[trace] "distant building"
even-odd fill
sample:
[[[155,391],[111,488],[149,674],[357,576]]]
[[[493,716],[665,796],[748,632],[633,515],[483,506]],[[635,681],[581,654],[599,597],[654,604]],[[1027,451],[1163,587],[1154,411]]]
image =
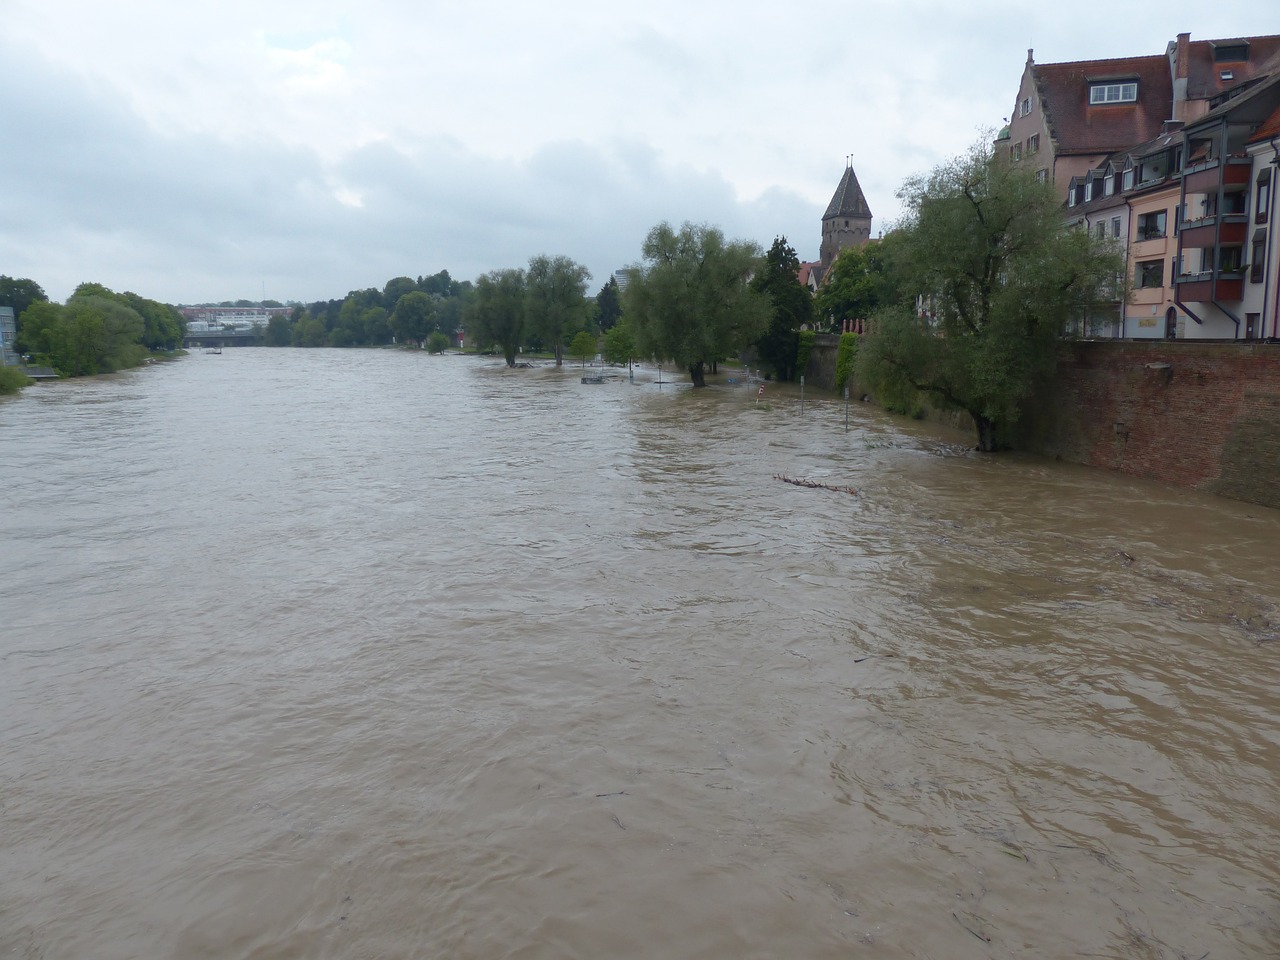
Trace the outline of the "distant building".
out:
[[[846,167],[834,194],[822,218],[822,236],[819,262],[811,267],[811,274],[815,274],[814,285],[820,284],[839,252],[849,246],[864,246],[871,238],[872,214],[850,161]]]
[[[16,320],[13,308],[8,306],[0,306],[0,366],[16,366],[19,362],[16,345]]]

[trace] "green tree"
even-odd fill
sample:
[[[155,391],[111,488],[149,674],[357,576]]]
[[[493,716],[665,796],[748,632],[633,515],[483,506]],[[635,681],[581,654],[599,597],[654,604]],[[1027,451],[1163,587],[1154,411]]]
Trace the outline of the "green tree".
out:
[[[33,303],[27,310],[27,337],[38,360],[51,366],[61,374],[70,377],[112,372],[144,362],[147,352],[140,342],[145,322],[136,311],[118,300],[108,291],[109,296],[99,295],[97,291],[107,289],[96,285],[82,285],[64,306],[46,302]],[[93,292],[81,294],[86,289]]]
[[[433,318],[436,307],[436,300],[427,294],[417,290],[402,295],[390,319],[390,325],[400,343],[411,342],[422,343],[434,326]]]
[[[360,324],[363,330],[363,341],[370,344],[383,345],[391,342],[394,335],[390,323],[388,310],[380,306],[365,308],[360,317]]]
[[[279,314],[270,316],[264,338],[265,345],[275,347],[289,346],[291,342],[291,326],[288,318]]]
[[[584,330],[578,332],[574,337],[569,347],[570,354],[580,358],[584,367],[586,357],[595,354],[597,350],[597,338],[590,332]]]
[[[798,356],[798,334],[802,327],[811,322],[813,315],[812,295],[800,281],[798,275],[800,263],[795,251],[783,237],[776,238],[751,282],[752,289],[765,295],[772,304],[772,316],[767,330],[756,342],[756,347],[761,358],[774,372],[779,380],[792,381],[796,379]]]
[[[384,286],[381,306],[385,308],[389,313],[393,311],[400,298],[407,293],[414,291],[418,288],[416,282],[411,278],[402,276],[391,279]]]
[[[888,236],[861,246],[850,246],[840,252],[816,295],[815,308],[824,328],[831,332],[842,332],[844,320],[867,320],[881,308],[895,302],[900,296],[894,281],[899,275],[892,265],[900,234],[891,232]]]
[[[519,269],[505,269],[489,272],[478,279],[466,313],[467,329],[481,350],[490,345],[497,345],[502,351],[508,366],[514,367],[517,351],[524,339],[525,321],[525,273]]]
[[[909,179],[898,193],[906,212],[898,231],[899,257],[895,257],[903,288],[922,295],[918,303],[885,308],[874,319],[874,329],[859,345],[856,368],[859,379],[877,392],[906,388],[923,392],[938,403],[967,411],[975,422],[980,450],[991,451],[1007,446],[1023,402],[1054,373],[1059,347],[1073,319],[1083,316],[1100,300],[1101,290],[1124,266],[1111,247],[1084,231],[1064,230],[1060,206],[1050,185],[1036,182],[1033,172],[995,155],[989,143],[978,143],[969,152],[923,176]]]
[[[622,317],[621,294],[615,277],[611,275],[596,296],[596,322],[601,331],[607,332],[615,327]]]
[[[628,363],[635,354],[635,344],[629,325],[625,322],[619,322],[604,333],[604,357],[608,362],[617,364]]]
[[[427,338],[426,347],[429,353],[436,354],[443,354],[449,346],[450,342],[448,336],[438,330],[433,330]]]
[[[563,349],[566,338],[582,329],[586,322],[588,311],[586,286],[591,274],[586,268],[567,257],[539,255],[531,258],[526,275],[526,322],[528,331],[540,339],[545,347],[554,351],[557,367],[563,362]]]
[[[650,230],[642,248],[644,264],[633,269],[623,297],[624,316],[632,328],[639,354],[671,359],[687,369],[694,387],[705,387],[705,368],[755,342],[767,328],[772,309],[768,297],[750,287],[749,277],[758,264],[760,252],[756,245],[745,241],[726,241],[719,228],[685,223],[677,234],[666,221]]]
[[[304,312],[300,319],[293,325],[292,342],[294,346],[311,348],[327,346],[328,342],[328,332],[323,321],[308,312]]]
[[[140,343],[150,350],[172,351],[180,347],[185,327],[185,322],[181,314],[174,307],[151,300],[127,291],[118,298],[134,310],[142,317],[144,325]]]
[[[38,283],[29,279],[0,276],[0,305],[12,307],[16,322],[19,342],[22,342],[23,314],[32,303],[47,302],[48,298]]]

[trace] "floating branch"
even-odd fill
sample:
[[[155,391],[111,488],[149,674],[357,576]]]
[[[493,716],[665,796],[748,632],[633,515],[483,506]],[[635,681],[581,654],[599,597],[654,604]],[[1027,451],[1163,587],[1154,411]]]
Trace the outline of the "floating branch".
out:
[[[773,478],[789,484],[812,489],[821,489],[853,495],[857,495],[857,490],[851,486],[843,486],[831,485],[811,480],[800,478],[793,478],[780,474],[775,474]]]

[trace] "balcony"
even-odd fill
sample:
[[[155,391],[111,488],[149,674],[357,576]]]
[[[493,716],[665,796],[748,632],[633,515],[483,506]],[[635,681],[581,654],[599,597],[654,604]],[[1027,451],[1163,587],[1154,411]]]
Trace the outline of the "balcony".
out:
[[[1190,303],[1220,301],[1241,301],[1243,294],[1243,272],[1237,270],[1215,272],[1209,271],[1179,275],[1175,280],[1178,297],[1181,301]]]
[[[1185,248],[1203,249],[1220,244],[1230,246],[1244,244],[1247,231],[1248,215],[1232,213],[1221,216],[1207,216],[1199,219],[1183,221],[1180,226],[1181,246]]]

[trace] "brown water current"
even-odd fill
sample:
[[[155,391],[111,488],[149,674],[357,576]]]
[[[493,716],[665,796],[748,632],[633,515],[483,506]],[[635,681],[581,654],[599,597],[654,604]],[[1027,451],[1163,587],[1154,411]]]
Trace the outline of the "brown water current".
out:
[[[240,349],[98,379],[40,385],[0,404],[0,958],[733,958],[1273,958],[1280,950],[1280,513],[1030,457],[974,455],[968,442],[855,404],[845,431],[843,403],[771,385],[757,405],[754,388],[721,382],[699,392],[652,378],[583,386],[576,368],[509,371],[491,360],[398,352]],[[784,484],[777,474],[857,489],[856,495]]]

